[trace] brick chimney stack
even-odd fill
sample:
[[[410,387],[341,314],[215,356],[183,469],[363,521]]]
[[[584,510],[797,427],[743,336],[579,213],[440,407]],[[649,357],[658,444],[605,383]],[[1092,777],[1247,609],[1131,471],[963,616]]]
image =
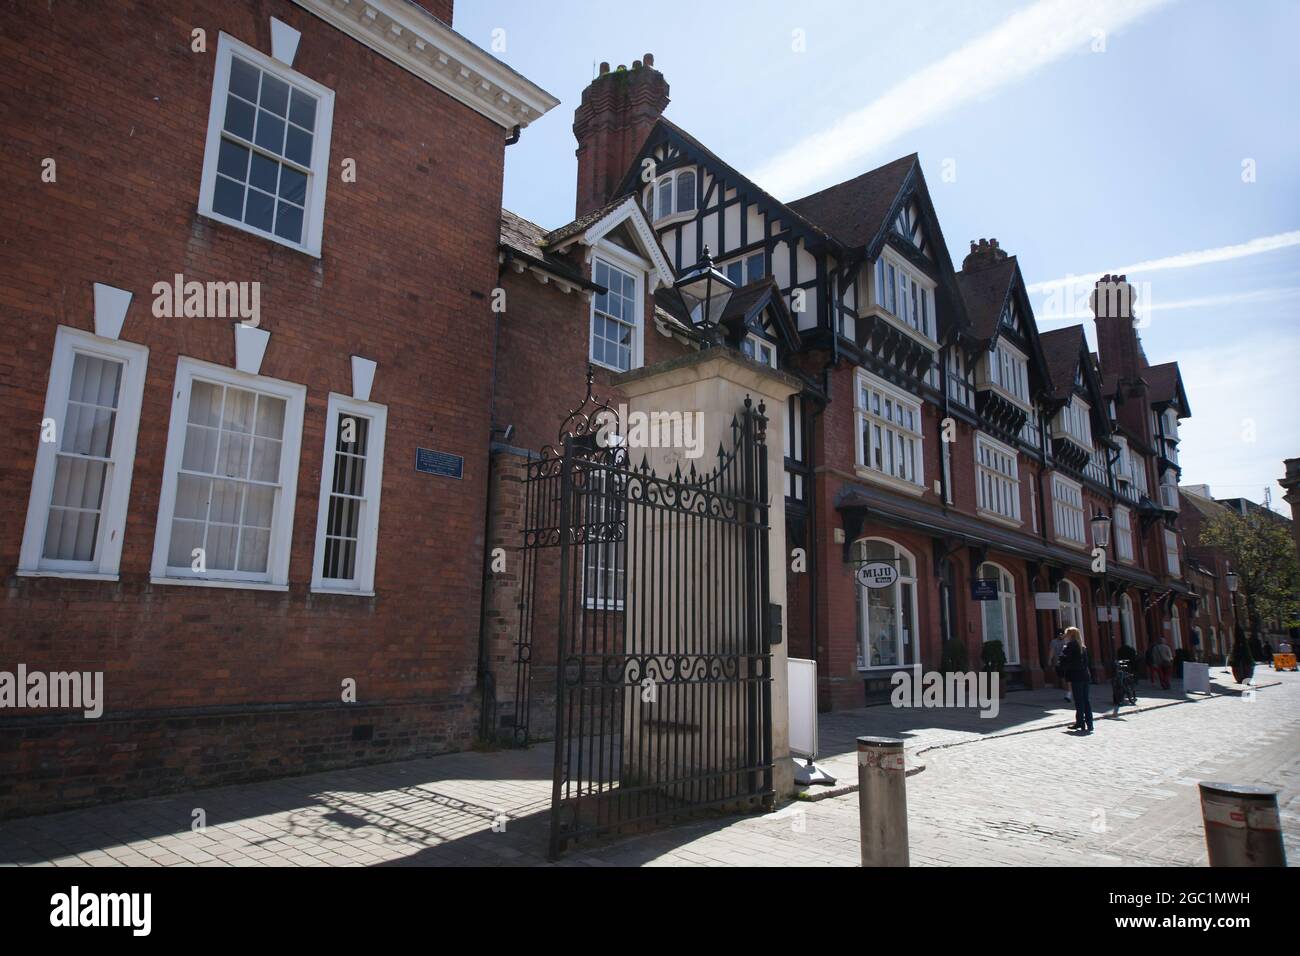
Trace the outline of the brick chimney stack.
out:
[[[452,26],[454,0],[410,0],[416,5],[430,13],[448,26]]]
[[[1098,354],[1103,370],[1118,375],[1123,384],[1133,383],[1141,379],[1144,362],[1135,327],[1134,292],[1125,275],[1105,275],[1098,280],[1090,297],[1090,304],[1094,317],[1097,336]]]
[[[962,272],[974,272],[981,271],[1007,259],[1009,255],[1000,247],[997,238],[988,239],[980,238],[977,243],[974,239],[970,241],[970,251],[963,261]]]
[[[607,62],[601,63],[599,74],[583,92],[581,102],[575,113],[573,129],[577,142],[578,176],[575,216],[580,217],[599,208],[609,201],[650,131],[669,103],[669,86],[661,73],[654,68],[654,56],[648,52],[629,69],[622,64],[612,71]]]

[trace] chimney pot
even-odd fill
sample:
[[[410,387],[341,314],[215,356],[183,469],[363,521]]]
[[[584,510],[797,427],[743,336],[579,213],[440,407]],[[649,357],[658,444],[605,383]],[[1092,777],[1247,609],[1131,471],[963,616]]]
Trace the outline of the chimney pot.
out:
[[[600,63],[599,74],[603,76],[610,72],[610,65],[608,61],[604,61]]]
[[[642,66],[642,62],[639,60],[634,60],[632,68],[635,70],[639,70]]]
[[[643,57],[644,64],[648,67],[654,67],[654,57],[652,53],[646,53]]]

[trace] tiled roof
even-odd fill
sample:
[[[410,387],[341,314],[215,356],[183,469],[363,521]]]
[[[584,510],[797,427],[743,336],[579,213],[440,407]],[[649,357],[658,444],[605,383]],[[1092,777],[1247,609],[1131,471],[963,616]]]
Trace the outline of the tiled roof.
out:
[[[1068,396],[1074,385],[1078,367],[1080,350],[1084,342],[1084,331],[1081,324],[1041,333],[1039,337],[1052,384],[1054,397],[1060,400]]]
[[[569,279],[587,288],[601,288],[589,281],[566,260],[545,251],[545,235],[541,227],[506,209],[501,210],[500,245],[513,254],[529,260],[538,266],[558,276]]]
[[[1152,402],[1172,402],[1180,399],[1178,382],[1179,376],[1178,365],[1175,361],[1154,366],[1150,366],[1142,375],[1149,385],[1149,396]]]
[[[1016,258],[1012,256],[979,270],[963,270],[957,274],[958,284],[972,324],[971,333],[980,340],[990,340],[997,330],[1007,295],[1016,272]]]
[[[586,231],[589,227],[603,218],[624,202],[630,193],[619,196],[598,209],[591,212],[559,228],[548,233],[543,237],[545,245],[554,246],[575,235]]]
[[[1230,512],[1229,508],[1211,499],[1181,488],[1179,492],[1182,503],[1193,508],[1203,517],[1207,519]]]
[[[791,202],[787,205],[805,218],[817,224],[848,247],[867,246],[879,232],[908,175],[917,162],[917,154],[912,153],[846,181]]]

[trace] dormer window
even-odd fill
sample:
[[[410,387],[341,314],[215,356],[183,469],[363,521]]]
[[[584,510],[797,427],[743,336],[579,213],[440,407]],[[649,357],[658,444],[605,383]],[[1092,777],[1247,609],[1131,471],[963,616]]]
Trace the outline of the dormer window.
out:
[[[770,342],[754,334],[749,334],[741,344],[741,349],[744,354],[755,361],[773,368],[777,368],[777,360],[775,346]]]
[[[655,184],[653,208],[656,222],[681,214],[694,212],[697,207],[696,185],[697,181],[696,171],[692,168],[667,174],[659,178]]]

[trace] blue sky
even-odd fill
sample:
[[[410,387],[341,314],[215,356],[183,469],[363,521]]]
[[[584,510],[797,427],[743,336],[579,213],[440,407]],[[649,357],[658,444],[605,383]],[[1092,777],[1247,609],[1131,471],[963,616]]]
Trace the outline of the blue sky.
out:
[[[1040,0],[1028,2],[910,0],[682,3],[459,1],[455,29],[490,50],[495,29],[506,48],[497,55],[562,100],[507,151],[505,205],[549,228],[572,219],[575,174],[572,112],[601,59],[617,67],[652,51],[672,90],[667,115],[780,198],[791,200],[911,152],[919,152],[950,252],[959,267],[970,239],[995,236],[1018,260],[1035,294],[1040,329],[1071,323],[1058,280],[1077,275],[1085,289],[1098,273],[1125,268],[1143,300],[1143,342],[1151,363],[1179,360],[1194,415],[1183,426],[1183,482],[1209,484],[1216,496],[1261,498],[1267,485],[1281,510],[1282,458],[1300,456],[1300,63],[1300,5],[1289,0]]]

